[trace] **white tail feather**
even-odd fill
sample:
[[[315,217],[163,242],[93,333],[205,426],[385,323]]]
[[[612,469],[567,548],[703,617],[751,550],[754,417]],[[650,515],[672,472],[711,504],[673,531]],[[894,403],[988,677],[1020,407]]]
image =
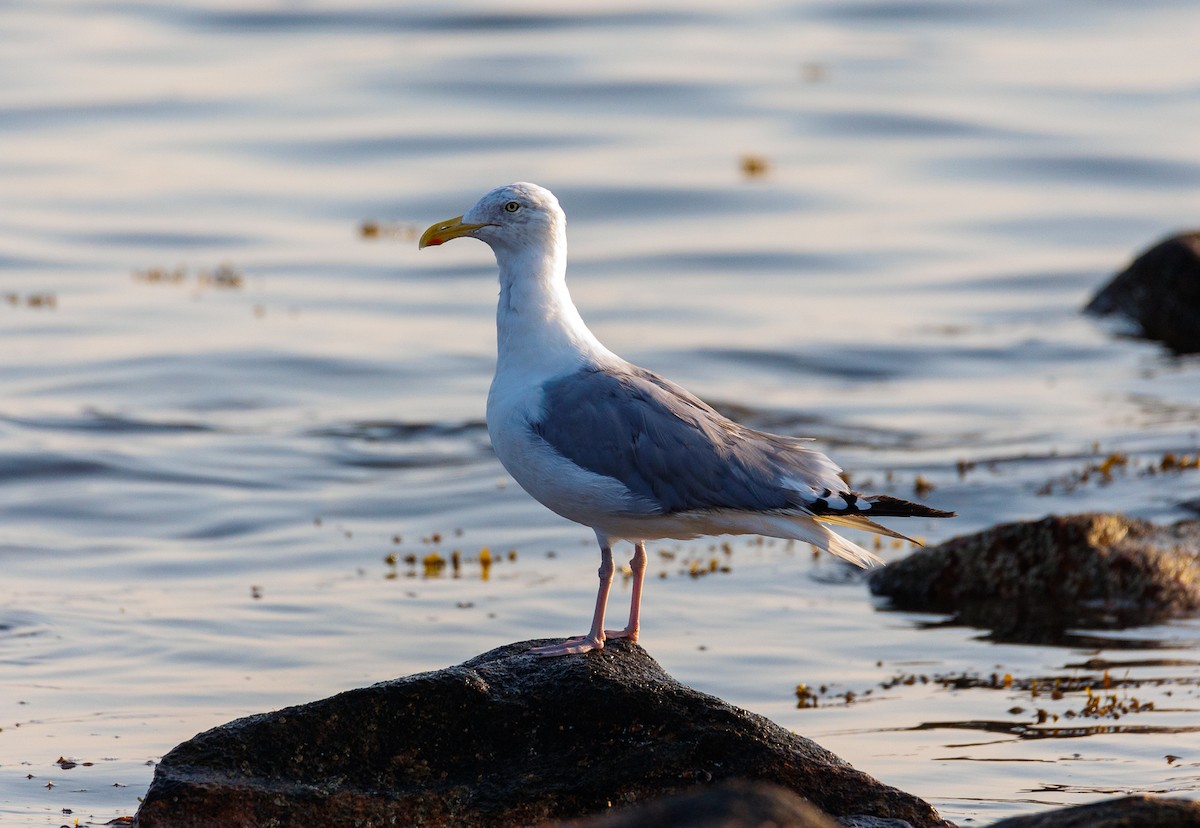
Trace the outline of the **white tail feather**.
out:
[[[868,568],[886,563],[880,557],[860,546],[827,529],[830,540],[827,550],[834,555],[864,568]]]
[[[791,538],[808,542],[820,549],[861,567],[868,568],[885,563],[880,557],[839,535],[817,521],[805,516],[789,516],[775,515],[768,518],[760,516],[764,525],[756,531],[770,536]]]
[[[881,558],[835,533],[820,522],[825,516],[815,518],[804,514],[769,512],[747,512],[732,510],[719,510],[635,518],[625,522],[611,520],[595,530],[610,540],[651,540],[664,538],[687,539],[703,536],[729,534],[753,534],[808,542],[820,549],[864,568],[885,563]]]

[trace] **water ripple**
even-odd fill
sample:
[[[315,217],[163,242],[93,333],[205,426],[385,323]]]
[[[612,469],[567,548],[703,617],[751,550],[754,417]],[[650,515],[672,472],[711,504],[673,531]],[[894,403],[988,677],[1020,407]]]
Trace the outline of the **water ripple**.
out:
[[[252,237],[241,235],[176,231],[143,231],[107,231],[72,235],[68,237],[71,241],[97,245],[120,247],[163,248],[170,250],[193,248],[222,248],[248,246],[256,240]]]
[[[594,184],[563,188],[560,198],[575,221],[611,220],[614,215],[627,219],[641,217],[660,219],[663,215],[678,216],[768,213],[811,210],[828,203],[823,198],[801,191],[770,190],[711,187],[619,187]]]
[[[701,348],[696,353],[702,356],[775,372],[836,378],[856,382],[883,382],[918,376],[978,376],[982,370],[1007,375],[1015,365],[1092,363],[1109,357],[1105,349],[1094,346],[1034,339],[1029,339],[1003,346],[969,345],[952,346],[943,344],[891,348],[854,346],[842,346],[807,350],[803,353],[733,348]]]
[[[348,388],[359,390],[372,379],[394,379],[405,367],[369,360],[316,355],[279,350],[251,350],[243,351],[212,351],[199,355],[165,353],[103,360],[75,365],[44,381],[36,366],[30,369],[30,388],[40,394],[58,396],[84,396],[99,393],[110,394],[136,388],[143,404],[168,405],[193,412],[250,411],[279,405],[282,400],[305,396],[315,388],[332,395]]]
[[[696,13],[686,12],[644,11],[557,13],[540,12],[486,13],[478,12],[444,13],[398,8],[383,10],[366,8],[331,10],[301,9],[290,7],[272,10],[218,10],[173,8],[148,12],[194,29],[212,29],[250,34],[284,34],[296,32],[339,32],[375,34],[379,32],[437,32],[445,34],[482,32],[546,31],[576,27],[602,27],[651,26],[666,27],[706,19]]]
[[[1006,156],[980,156],[972,158],[940,159],[928,162],[927,166],[931,174],[950,179],[969,177],[1006,181],[1045,182],[1055,181],[1087,184],[1091,186],[1118,187],[1141,190],[1151,186],[1163,188],[1192,189],[1200,185],[1200,163],[1139,156],[1074,154],[1020,157]]]
[[[698,273],[731,274],[748,272],[761,273],[819,273],[842,272],[858,269],[852,256],[844,255],[747,249],[704,252],[682,251],[664,254],[633,257],[607,257],[600,261],[577,261],[572,264],[573,273],[580,274],[593,273],[600,274],[613,271],[636,273],[652,272],[666,275],[675,274],[685,275]]]
[[[73,417],[53,416],[25,417],[0,415],[0,421],[32,430],[67,431],[112,434],[149,434],[205,432],[215,430],[210,425],[192,421],[157,421],[104,412],[93,409],[86,409],[82,415]]]
[[[65,103],[0,106],[0,128],[30,130],[85,122],[95,126],[102,123],[135,123],[193,121],[198,119],[227,117],[237,113],[238,105],[228,101],[193,100],[180,98],[167,97],[119,101],[85,102],[74,101]]]
[[[338,425],[332,425],[311,429],[305,432],[306,436],[339,438],[375,442],[410,441],[420,439],[447,437],[478,437],[486,434],[486,423],[481,419],[454,423],[426,422],[413,423],[394,421],[364,421]]]
[[[879,381],[898,378],[910,372],[912,354],[905,354],[889,349],[840,349],[835,351],[798,353],[734,348],[708,348],[698,350],[705,357],[764,368],[785,373],[836,377],[851,380]]]
[[[492,155],[509,151],[515,151],[597,146],[606,142],[598,136],[570,136],[545,132],[546,133],[469,135],[447,134],[409,135],[403,134],[271,142],[248,145],[256,154],[274,159],[285,158],[301,161],[342,164],[348,161],[375,161],[392,158],[405,159],[415,156],[431,156],[485,153]]]
[[[494,77],[465,77],[422,81],[405,80],[406,87],[440,99],[447,97],[469,99],[492,108],[523,107],[527,109],[550,109],[560,112],[619,106],[627,110],[709,111],[714,105],[714,98],[719,99],[721,108],[735,111],[744,109],[746,104],[739,104],[734,90],[692,81],[652,81],[630,82],[579,80],[572,81],[521,79],[511,80]]]
[[[379,421],[366,421],[319,427],[306,432],[307,436],[334,439],[336,448],[329,460],[343,467],[366,469],[401,469],[446,468],[470,465],[493,456],[484,423],[481,419],[454,423]]]
[[[58,480],[69,478],[91,477],[113,473],[116,467],[113,463],[105,461],[39,451],[40,452],[0,452],[0,486],[13,485],[21,485],[41,479]]]
[[[100,478],[112,482],[152,483],[156,486],[175,485],[183,487],[210,487],[243,490],[285,490],[294,487],[294,482],[284,475],[269,475],[252,472],[240,475],[193,470],[173,460],[151,460],[110,451],[68,453],[41,450],[0,452],[0,487],[21,487],[34,481],[47,481],[53,485],[65,484],[74,479]],[[56,506],[39,503],[19,504],[22,518],[35,514],[56,514]]]
[[[988,125],[965,119],[922,115],[913,113],[866,110],[804,113],[800,127],[806,132],[812,130],[822,134],[837,136],[859,136],[872,139],[907,139],[977,137],[1002,138],[1028,138],[1030,134]]]
[[[991,3],[979,3],[937,2],[933,0],[872,0],[868,2],[839,2],[824,6],[822,16],[830,20],[854,23],[900,24],[905,23],[937,23],[943,25],[954,22],[984,22],[1000,18],[1002,7]]]

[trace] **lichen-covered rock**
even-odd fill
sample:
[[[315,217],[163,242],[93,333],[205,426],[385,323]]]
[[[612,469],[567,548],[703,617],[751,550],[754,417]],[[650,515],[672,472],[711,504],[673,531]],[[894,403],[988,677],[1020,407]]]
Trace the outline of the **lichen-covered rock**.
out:
[[[1200,521],[1191,520],[1164,527],[1114,514],[1081,514],[1003,525],[928,548],[872,573],[868,582],[873,593],[889,597],[896,609],[952,614],[959,623],[990,629],[999,640],[1050,643],[1060,640],[1066,628],[1113,628],[1154,623],[1200,610]]]
[[[1121,314],[1139,325],[1144,336],[1162,342],[1179,353],[1200,352],[1200,230],[1170,237],[1141,254],[1123,271],[1114,277],[1085,307],[1086,311],[1100,315]]]
[[[793,791],[831,815],[861,814],[904,819],[916,827],[947,825],[925,801],[872,779],[821,747],[766,720],[675,682],[638,645],[616,640],[601,651],[578,657],[540,659],[526,652],[539,641],[506,645],[458,666],[352,690],[321,701],[242,719],[196,736],[164,756],[136,818],[141,828],[229,825],[248,826],[469,826],[528,825],[597,813],[717,781],[739,778],[769,781]]]
[[[1200,828],[1200,802],[1143,796],[1131,796],[1106,801],[1006,819],[994,824],[991,828]]]

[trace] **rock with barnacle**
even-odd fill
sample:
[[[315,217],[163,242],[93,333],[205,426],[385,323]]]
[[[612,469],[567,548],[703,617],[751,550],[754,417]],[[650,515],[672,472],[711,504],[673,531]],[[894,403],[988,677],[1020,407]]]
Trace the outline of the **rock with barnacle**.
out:
[[[1134,322],[1144,337],[1161,341],[1173,350],[1180,353],[1200,352],[1200,230],[1169,237],[1138,256],[1127,268],[1112,279],[1085,307],[1085,311],[1099,315],[1119,314]]]
[[[770,782],[792,791],[829,814],[901,819],[915,827],[948,826],[925,801],[876,781],[814,743],[768,721],[676,682],[637,645],[621,640],[583,657],[540,659],[527,652],[534,641],[507,645],[454,667],[390,681],[304,705],[242,719],[199,735],[164,756],[137,816],[139,828],[223,825],[260,826],[511,826],[577,818],[736,778]]]
[[[1004,525],[928,548],[872,573],[869,581],[872,592],[889,597],[895,609],[952,614],[959,623],[989,629],[998,640],[1044,643],[1064,642],[1068,628],[1115,628],[1159,622],[1200,611],[1200,521],[1190,520],[1164,527],[1114,514],[1079,514]]]

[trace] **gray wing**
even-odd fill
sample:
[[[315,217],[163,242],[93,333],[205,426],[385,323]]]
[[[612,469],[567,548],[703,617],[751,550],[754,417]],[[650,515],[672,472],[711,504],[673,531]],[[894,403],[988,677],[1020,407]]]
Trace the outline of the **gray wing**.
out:
[[[763,511],[801,508],[818,513],[829,507],[825,499],[842,497],[853,512],[856,495],[846,492],[836,467],[825,455],[802,445],[800,440],[759,432],[730,421],[684,389],[648,371],[630,365],[617,368],[588,368],[544,384],[544,414],[531,428],[561,455],[589,471],[615,479],[652,504],[658,514],[710,509]]]

